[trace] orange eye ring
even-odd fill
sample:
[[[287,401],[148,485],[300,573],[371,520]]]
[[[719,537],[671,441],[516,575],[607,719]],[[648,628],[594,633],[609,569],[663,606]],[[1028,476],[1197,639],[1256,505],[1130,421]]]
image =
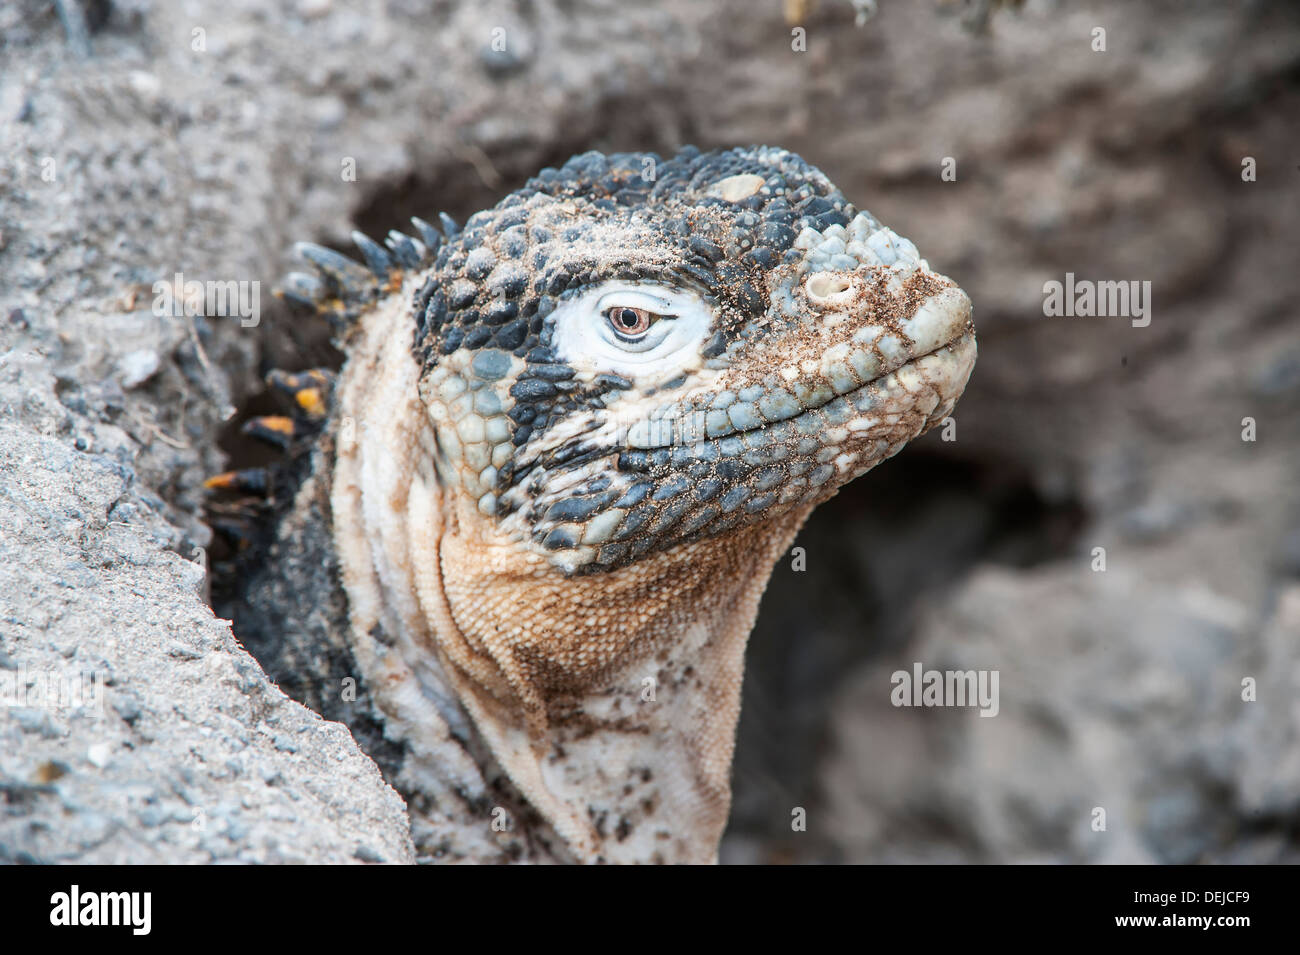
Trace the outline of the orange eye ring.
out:
[[[650,327],[658,316],[644,309],[627,306],[614,306],[605,310],[604,314],[610,326],[618,336],[634,338],[643,335]]]

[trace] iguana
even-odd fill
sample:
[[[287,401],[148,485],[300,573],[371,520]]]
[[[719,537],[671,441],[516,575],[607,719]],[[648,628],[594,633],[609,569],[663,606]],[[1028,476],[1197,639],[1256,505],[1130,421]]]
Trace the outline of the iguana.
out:
[[[229,472],[211,486],[265,491],[276,519],[265,541],[249,550],[225,608],[245,642],[288,691],[351,726],[410,804],[414,839],[423,859],[457,861],[714,862],[727,814],[745,644],[770,573],[813,508],[952,412],[977,356],[968,296],[931,269],[911,243],[852,206],[819,170],[781,148],[757,147],[674,155],[585,153],[547,170],[463,226],[413,219],[414,235],[391,232],[383,245],[355,234],[365,265],[318,245],[298,246],[315,271],[287,277],[285,296],[329,315],[347,360],[335,380],[322,370],[270,378],[294,397],[297,415],[253,419],[248,428],[291,449],[286,464],[272,472]]]

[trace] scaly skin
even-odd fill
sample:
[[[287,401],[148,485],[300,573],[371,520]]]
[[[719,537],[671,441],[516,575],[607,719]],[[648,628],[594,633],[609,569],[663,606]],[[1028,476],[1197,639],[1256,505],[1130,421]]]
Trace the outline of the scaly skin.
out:
[[[293,502],[242,598],[249,642],[279,677],[330,714],[350,720],[410,801],[417,846],[427,857],[484,861],[712,861],[729,811],[730,769],[746,640],[770,573],[812,508],[950,413],[974,366],[975,346],[968,297],[917,257],[915,248],[852,207],[819,171],[781,149],[754,148],[704,154],[690,148],[667,162],[650,155],[578,156],[442,236],[417,219],[418,239],[391,235],[386,250],[360,237],[370,271],[316,247],[304,247],[320,274],[290,277],[289,293],[341,315],[347,362],[336,383],[321,441],[298,466]],[[364,696],[349,708],[331,699],[344,677],[359,676]]]

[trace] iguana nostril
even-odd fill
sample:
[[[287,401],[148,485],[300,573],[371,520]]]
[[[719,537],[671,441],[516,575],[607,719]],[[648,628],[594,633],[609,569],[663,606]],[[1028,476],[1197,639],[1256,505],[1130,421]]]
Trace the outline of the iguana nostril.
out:
[[[854,296],[855,288],[851,280],[844,276],[824,273],[817,273],[808,278],[805,284],[805,289],[810,303],[819,306],[831,306],[845,304]]]

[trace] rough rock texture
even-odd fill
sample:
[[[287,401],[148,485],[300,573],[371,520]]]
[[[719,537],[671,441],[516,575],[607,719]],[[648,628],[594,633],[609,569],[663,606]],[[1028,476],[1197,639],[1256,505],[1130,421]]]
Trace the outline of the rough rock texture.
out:
[[[805,4],[808,51],[794,53],[781,2],[386,3],[116,0],[81,57],[48,3],[24,0],[0,8],[0,675],[90,670],[108,679],[103,716],[32,706],[0,711],[0,858],[58,860],[409,859],[403,807],[345,732],[284,698],[205,606],[200,478],[224,467],[233,406],[251,414],[266,363],[302,367],[331,358],[321,329],[290,324],[268,295],[292,239],[340,240],[353,222],[375,232],[442,208],[463,216],[573,151],[773,142],[823,168],[854,201],[911,238],[974,298],[982,352],[950,444],[933,435],[819,510],[801,538],[808,570],[779,569],[752,643],[725,860],[1296,861],[1300,782],[1300,350],[1295,337],[1300,21],[1289,3],[1027,3],[974,36],[935,4],[882,0],[878,16],[856,30],[850,3]],[[892,708],[889,675],[912,664],[1000,670],[1001,714]],[[1153,323],[1043,317],[1043,282],[1078,277],[1152,281]],[[154,316],[151,284],[180,272],[187,278],[262,282],[260,322]],[[1242,678],[1257,679],[1258,701],[1241,702]],[[1241,181],[1242,157],[1256,157],[1257,182]],[[956,159],[957,181],[940,181],[942,158]],[[807,808],[807,831],[791,831],[793,808]],[[1107,28],[1107,52],[1091,50],[1094,27]],[[1255,418],[1258,440],[1242,442],[1242,418]],[[1091,829],[1094,807],[1107,809],[1107,831]],[[1107,548],[1107,571],[1091,570],[1097,546]]]
[[[105,419],[126,415],[121,388],[89,386],[70,393],[56,376],[60,343],[39,338],[50,355],[15,346],[12,328],[0,335],[0,656],[0,862],[281,862],[412,861],[404,804],[341,724],[328,722],[282,695],[204,603],[203,550],[192,547],[197,563],[176,552],[182,536],[165,518],[165,506],[134,468],[130,433]]]

